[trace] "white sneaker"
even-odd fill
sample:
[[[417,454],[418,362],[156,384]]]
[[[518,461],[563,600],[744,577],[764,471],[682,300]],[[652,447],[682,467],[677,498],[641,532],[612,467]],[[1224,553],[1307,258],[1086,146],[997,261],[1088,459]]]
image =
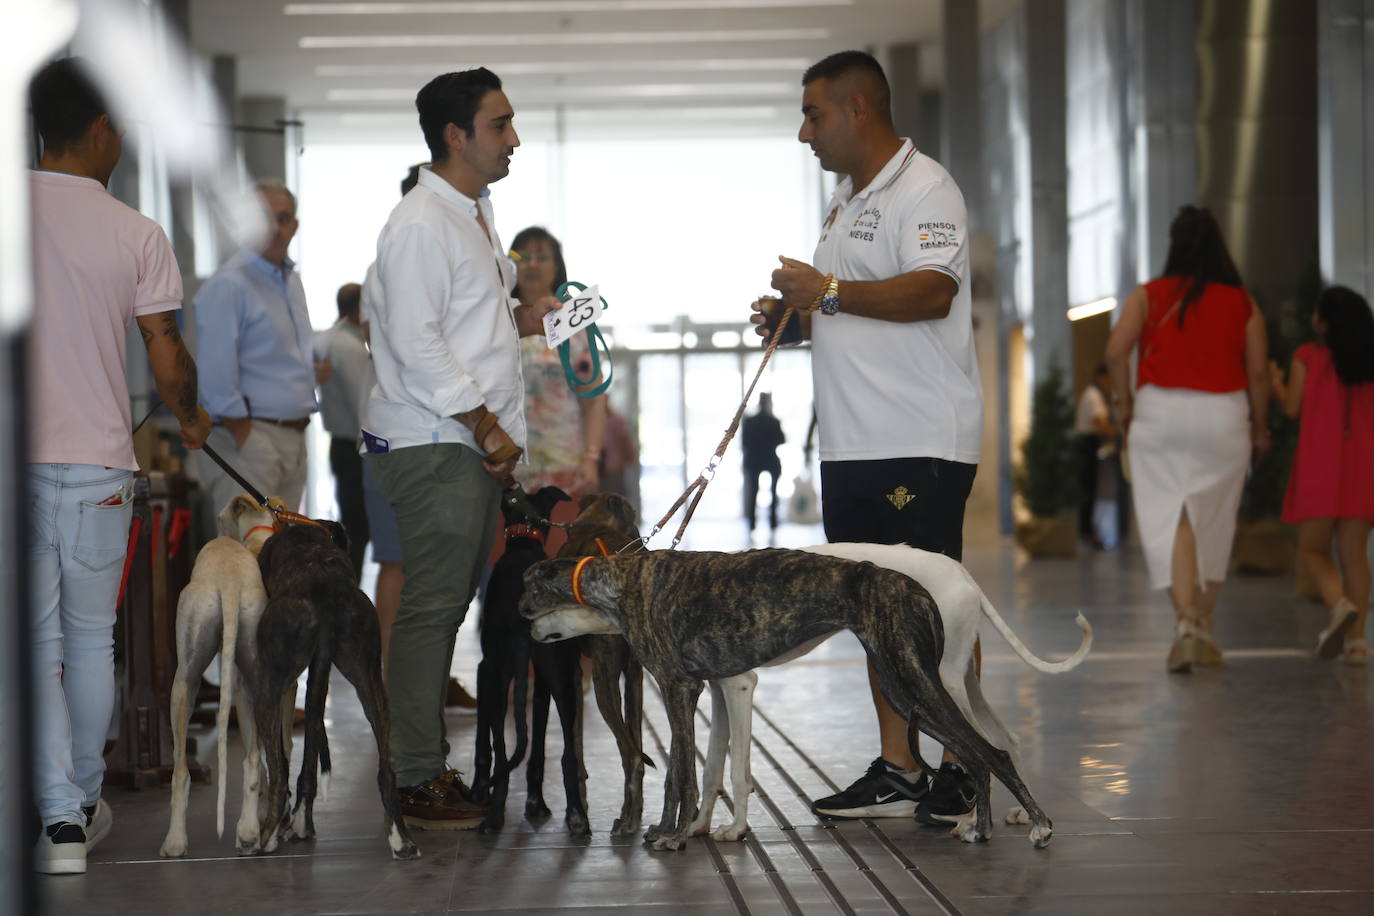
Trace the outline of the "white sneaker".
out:
[[[83,811],[87,816],[85,848],[88,854],[108,835],[112,827],[112,812],[108,804],[101,798],[92,806],[84,806]]]
[[[87,871],[86,852],[86,838],[83,828],[76,823],[62,822],[44,828],[34,848],[34,867],[37,872],[45,874],[83,874]]]

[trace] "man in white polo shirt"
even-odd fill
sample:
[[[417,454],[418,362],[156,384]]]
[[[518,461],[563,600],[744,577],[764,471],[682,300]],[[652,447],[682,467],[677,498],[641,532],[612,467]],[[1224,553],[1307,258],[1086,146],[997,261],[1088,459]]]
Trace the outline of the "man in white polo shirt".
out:
[[[378,240],[375,274],[366,287],[376,382],[364,410],[363,435],[366,458],[396,514],[405,580],[391,636],[387,668],[392,750],[404,818],[421,829],[462,829],[477,826],[486,810],[471,799],[456,770],[449,770],[443,710],[455,639],[492,547],[502,485],[507,485],[526,438],[518,337],[542,332],[542,315],[559,305],[552,297],[532,305],[517,305],[509,294],[514,274],[497,234],[486,186],[506,176],[518,137],[512,124],[514,113],[495,73],[479,68],[437,77],[420,90],[415,103],[433,164],[421,169],[418,182],[392,212]]]
[[[44,826],[33,855],[35,869],[47,874],[79,874],[87,871],[86,854],[111,830],[112,812],[100,795],[104,771],[103,748],[115,701],[113,626],[131,516],[132,475],[137,469],[131,434],[131,407],[125,375],[129,324],[138,324],[160,395],[180,422],[184,446],[199,450],[210,432],[210,417],[198,406],[197,370],[180,336],[176,313],[181,308],[182,282],[173,251],[161,227],[111,196],[105,188],[122,152],[122,133],[77,58],[46,65],[30,83],[30,105],[44,151],[38,169],[30,173],[35,312],[28,346],[28,457],[30,600],[35,803]]]
[[[816,310],[802,316],[801,329],[811,339],[814,393],[820,440],[823,521],[829,542],[901,543],[961,558],[964,509],[979,458],[982,423],[981,387],[973,342],[966,215],[962,195],[947,171],[894,132],[888,85],[880,65],[867,53],[847,50],[814,64],[803,77],[803,122],[798,139],[812,148],[824,169],[844,174],[829,205],[812,265],[785,257],[771,279],[786,305]],[[973,782],[948,755],[933,781],[922,774],[907,744],[907,724],[882,698],[870,669],[870,683],[881,734],[881,756],[844,792],[815,801],[812,811],[826,817],[912,816],[928,824],[969,811],[973,802]],[[766,338],[769,326],[761,314],[753,318]]]

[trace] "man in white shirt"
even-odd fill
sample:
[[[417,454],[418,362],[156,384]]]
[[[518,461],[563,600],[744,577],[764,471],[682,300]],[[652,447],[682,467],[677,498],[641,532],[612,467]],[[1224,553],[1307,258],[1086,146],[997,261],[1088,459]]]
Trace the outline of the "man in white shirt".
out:
[[[553,298],[518,306],[509,294],[514,274],[497,235],[487,185],[506,176],[518,137],[513,125],[514,112],[495,73],[479,68],[437,77],[420,90],[415,103],[433,164],[421,169],[418,184],[392,212],[378,240],[375,280],[368,288],[370,335],[376,380],[365,408],[362,431],[368,461],[397,517],[405,579],[400,606],[392,628],[387,668],[392,750],[405,820],[421,829],[464,829],[476,826],[486,814],[448,763],[443,707],[456,634],[477,587],[494,538],[501,488],[508,485],[526,440],[518,338],[542,332],[542,316],[559,305]]]
[[[982,426],[981,390],[973,339],[966,213],[961,193],[945,169],[895,133],[890,112],[890,90],[879,63],[863,51],[838,52],[811,67],[803,77],[803,122],[798,139],[812,148],[825,170],[841,173],[811,265],[784,256],[771,278],[785,305],[812,312],[800,314],[802,332],[812,340],[813,383],[820,441],[823,520],[828,541],[900,543],[961,558],[964,508],[978,463]],[[846,791],[815,801],[811,810],[827,818],[910,816],[929,824],[967,812],[973,807],[973,780],[948,756],[933,781],[922,774],[908,747],[906,722],[883,699],[870,670],[870,686],[881,734],[881,756]],[[765,338],[772,326],[761,313],[753,318]]]

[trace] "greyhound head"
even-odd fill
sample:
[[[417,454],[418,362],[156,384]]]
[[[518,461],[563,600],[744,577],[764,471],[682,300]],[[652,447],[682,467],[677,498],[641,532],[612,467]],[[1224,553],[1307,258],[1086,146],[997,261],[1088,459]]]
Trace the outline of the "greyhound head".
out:
[[[241,542],[256,555],[276,525],[276,519],[272,512],[244,493],[233,497],[217,516],[217,526],[220,534]],[[268,503],[279,508],[284,508],[283,500],[273,496]]]
[[[519,606],[521,614],[529,620],[531,636],[538,642],[548,643],[583,635],[610,635],[624,632],[619,606],[619,589],[605,559],[592,559],[577,570],[580,559],[560,558],[538,562],[527,570],[524,577],[525,587]],[[574,572],[578,574],[576,596],[574,589]]]

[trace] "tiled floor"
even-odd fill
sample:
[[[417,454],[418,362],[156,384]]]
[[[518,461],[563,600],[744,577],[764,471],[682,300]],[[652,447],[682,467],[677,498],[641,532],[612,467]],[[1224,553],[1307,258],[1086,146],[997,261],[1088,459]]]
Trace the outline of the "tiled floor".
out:
[[[1077,642],[1072,612],[1081,608],[1097,629],[1095,650],[1078,670],[1058,677],[1038,674],[1021,663],[995,634],[987,637],[983,686],[992,704],[1022,739],[1022,775],[1056,823],[1051,846],[1037,851],[1025,839],[1027,828],[997,825],[991,843],[967,847],[940,831],[901,820],[822,825],[807,811],[807,799],[854,778],[876,753],[862,652],[852,637],[836,637],[807,658],[760,674],[750,838],[735,845],[695,839],[683,853],[655,853],[606,835],[621,793],[613,740],[593,711],[585,738],[594,837],[570,842],[558,812],[544,824],[523,820],[523,773],[512,786],[506,830],[499,835],[417,834],[424,858],[410,864],[391,861],[381,831],[373,756],[356,702],[337,677],[328,722],[336,767],[331,793],[317,808],[318,840],[263,857],[237,858],[230,839],[214,838],[212,788],[192,788],[190,859],[164,862],[156,855],[167,821],[167,790],[109,794],[117,822],[84,877],[44,878],[40,887],[48,912],[66,914],[365,914],[507,912],[1122,914],[1372,913],[1374,906],[1374,699],[1369,672],[1311,660],[1306,651],[1323,621],[1319,608],[1293,599],[1291,579],[1234,578],[1223,593],[1217,636],[1229,654],[1226,668],[1182,677],[1165,674],[1163,659],[1172,626],[1162,596],[1147,596],[1140,557],[1113,553],[1027,563],[1009,547],[972,552],[966,562],[1012,626],[1040,655],[1063,655]],[[646,749],[661,763],[668,734],[661,704],[650,686]],[[448,724],[463,767],[472,748],[473,717],[453,714]],[[465,631],[454,669],[472,679],[475,638]],[[661,804],[661,777],[652,769],[646,781],[646,822]],[[236,815],[238,764],[231,763],[229,822]],[[814,531],[783,531],[783,544],[814,541]],[[201,758],[212,760],[215,735],[201,733]],[[556,778],[546,781],[551,808],[562,798]],[[993,809],[1004,812],[1011,798],[996,786]]]

